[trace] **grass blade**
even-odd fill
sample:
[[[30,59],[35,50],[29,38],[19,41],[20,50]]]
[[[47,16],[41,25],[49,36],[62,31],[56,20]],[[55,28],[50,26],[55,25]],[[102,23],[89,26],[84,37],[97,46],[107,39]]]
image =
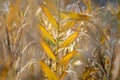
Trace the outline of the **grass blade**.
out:
[[[46,43],[43,41],[40,42],[40,43],[47,55],[54,61],[56,60],[56,58],[54,54],[47,44],[48,43]]]
[[[43,36],[44,37],[48,39],[54,43],[56,46],[56,43],[54,39],[51,34],[47,31],[43,25],[39,25],[39,29],[41,32]]]
[[[52,14],[47,7],[43,4],[41,4],[41,7],[43,11],[47,17],[48,19],[51,23],[57,30],[58,26],[58,25],[56,20],[53,16]]]
[[[73,20],[82,21],[89,20],[90,18],[90,16],[83,14],[82,14],[75,12],[63,11],[61,11],[61,14],[64,15],[64,19],[62,20],[71,20],[75,21]]]
[[[48,0],[44,0],[49,8],[55,12],[57,15],[58,13],[58,12],[56,8],[54,3],[52,2],[54,1]]]
[[[59,80],[55,74],[56,73],[52,72],[50,68],[42,61],[40,61],[40,65],[43,71],[46,75],[48,79],[49,80]]]
[[[69,21],[71,22],[66,22],[64,26],[61,28],[60,32],[63,32],[67,30],[72,28],[75,24],[77,22],[73,21]]]
[[[70,44],[76,39],[79,34],[79,32],[76,32],[74,33],[67,38],[60,47],[60,48],[68,46]]]
[[[73,56],[78,52],[74,51],[71,51],[73,52],[66,53],[68,54],[64,56],[60,61],[57,66],[58,69],[60,67],[66,65],[66,63],[68,63]]]

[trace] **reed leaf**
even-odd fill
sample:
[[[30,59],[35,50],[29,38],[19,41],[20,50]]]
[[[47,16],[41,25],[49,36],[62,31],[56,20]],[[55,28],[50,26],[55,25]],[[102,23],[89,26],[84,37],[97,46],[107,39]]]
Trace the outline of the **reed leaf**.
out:
[[[61,11],[61,14],[65,16],[64,17],[63,21],[69,20],[76,21],[86,21],[90,20],[90,16],[88,16],[88,15],[75,12],[65,11]]]
[[[41,4],[41,7],[43,11],[47,17],[48,19],[51,23],[57,30],[58,26],[58,25],[56,20],[52,14],[46,6],[47,5]]]
[[[56,60],[56,58],[54,54],[47,44],[48,43],[46,43],[43,41],[40,42],[40,43],[47,55],[54,61]]]
[[[72,26],[73,28],[76,22],[74,21],[69,21],[71,22],[66,22],[64,26],[62,27],[64,28],[61,28],[60,32],[63,32],[67,30],[72,28]]]
[[[57,76],[56,76],[54,72],[52,72],[52,70],[42,61],[40,61],[40,64],[41,68],[46,75],[48,79],[49,80],[59,80]]]
[[[77,53],[77,51],[73,51],[68,53],[59,61],[59,62],[57,66],[57,68],[59,68],[65,65],[67,64],[65,63],[68,63],[73,56]]]
[[[48,39],[54,43],[56,46],[56,43],[54,39],[51,34],[47,31],[43,25],[39,25],[39,29],[41,33],[43,36],[44,37],[47,39]]]
[[[72,43],[77,37],[79,34],[79,32],[75,32],[67,38],[60,47],[61,48],[65,47]]]
[[[44,0],[49,8],[57,14],[58,14],[58,12],[55,6],[55,4],[52,4],[54,3],[50,0]]]

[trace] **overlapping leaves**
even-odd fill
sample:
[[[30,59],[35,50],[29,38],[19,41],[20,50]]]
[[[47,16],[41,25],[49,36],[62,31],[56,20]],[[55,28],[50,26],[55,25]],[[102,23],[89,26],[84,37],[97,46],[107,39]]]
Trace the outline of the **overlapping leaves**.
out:
[[[49,40],[57,46],[52,46],[45,41],[43,41],[44,39],[41,40],[40,43],[43,48],[43,49],[48,56],[48,57],[52,59],[53,62],[50,64],[54,64],[56,63],[56,65],[54,65],[54,66],[52,65],[51,68],[52,66],[55,68],[56,66],[56,70],[62,69],[62,67],[63,67],[70,62],[70,60],[74,57],[77,52],[78,51],[74,50],[70,52],[65,53],[65,55],[59,60],[57,55],[59,54],[58,50],[61,48],[64,48],[68,46],[76,39],[79,34],[80,29],[79,26],[76,32],[75,30],[73,34],[72,34],[67,38],[66,39],[63,43],[59,45],[58,42],[59,44],[59,40],[57,39],[59,35],[59,33],[57,37],[53,37],[53,35],[51,35],[47,29],[48,26],[39,25],[39,29],[41,33],[42,38],[44,38],[48,40]],[[61,11],[60,15],[62,20],[64,21],[67,20],[73,20],[69,22],[64,22],[65,24],[63,30],[61,27],[60,29],[61,34],[62,32],[66,31],[72,27],[76,24],[76,21],[89,20],[90,18],[89,16],[75,12]],[[50,11],[48,7],[48,6],[52,5],[51,7],[54,9],[52,10],[56,12],[54,13],[58,13],[58,11],[53,4],[48,2],[50,2],[49,0],[45,0],[46,3],[51,5],[46,6],[45,4],[41,4],[41,8],[43,12],[48,19],[48,21],[52,24],[51,26],[56,29],[56,32],[60,31],[58,29],[60,28],[57,28],[62,26],[59,25],[58,27],[58,24],[56,23],[58,23],[53,15]],[[67,73],[63,71],[62,73],[64,74],[56,74],[52,71],[53,69],[53,68],[50,69],[42,60],[40,63],[42,69],[46,76],[47,76],[48,80],[58,80],[58,77],[56,76],[61,75],[63,78],[66,74]]]

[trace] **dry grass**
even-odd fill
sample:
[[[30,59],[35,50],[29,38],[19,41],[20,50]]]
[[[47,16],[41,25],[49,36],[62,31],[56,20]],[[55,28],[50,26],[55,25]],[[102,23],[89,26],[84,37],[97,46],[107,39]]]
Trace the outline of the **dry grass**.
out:
[[[0,0],[0,80],[119,80],[120,70],[120,63],[119,65],[120,57],[120,27],[120,3],[112,3],[108,2],[104,7],[99,6],[92,0],[76,0],[74,1],[66,0],[12,0]]]

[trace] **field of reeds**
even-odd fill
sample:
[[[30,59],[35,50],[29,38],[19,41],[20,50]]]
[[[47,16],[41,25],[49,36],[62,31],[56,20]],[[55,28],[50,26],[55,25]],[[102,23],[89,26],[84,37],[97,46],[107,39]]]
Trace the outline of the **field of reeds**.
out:
[[[120,80],[120,0],[0,0],[0,80]]]

